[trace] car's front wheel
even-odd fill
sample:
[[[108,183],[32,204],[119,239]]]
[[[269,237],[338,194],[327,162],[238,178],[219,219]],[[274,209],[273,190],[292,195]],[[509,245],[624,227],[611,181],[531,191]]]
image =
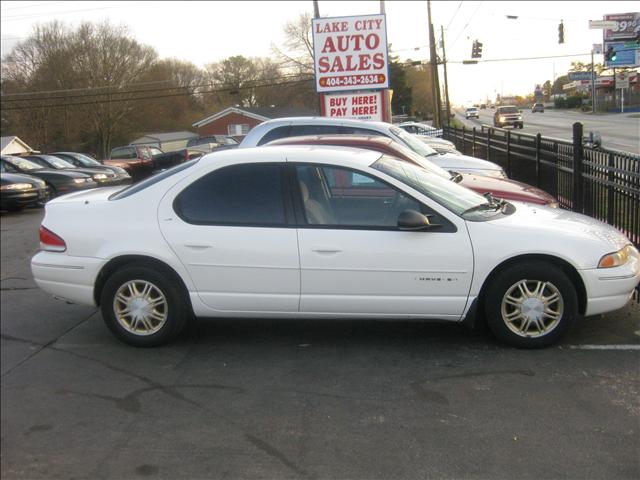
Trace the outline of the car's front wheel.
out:
[[[498,339],[510,345],[521,348],[541,348],[556,343],[567,330],[578,313],[578,306],[576,290],[569,278],[561,269],[550,263],[539,261],[527,261],[508,266],[493,278],[487,288],[484,303],[487,322],[492,331]]]
[[[152,347],[167,343],[174,339],[183,328],[189,315],[188,302],[177,281],[154,267],[142,264],[126,265],[111,275],[105,283],[101,296],[101,311],[106,324],[116,337],[128,344],[141,347]]]

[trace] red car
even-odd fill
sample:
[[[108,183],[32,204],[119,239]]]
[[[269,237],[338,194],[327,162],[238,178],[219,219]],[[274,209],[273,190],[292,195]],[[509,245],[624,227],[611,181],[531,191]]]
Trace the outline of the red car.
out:
[[[133,146],[117,147],[111,150],[110,159],[104,160],[103,164],[109,166],[114,166],[124,168],[134,181],[150,176],[154,169],[153,155],[149,147],[145,146],[131,145]]]
[[[449,172],[434,164],[427,159],[389,138],[380,136],[348,135],[312,135],[278,139],[268,143],[267,145],[323,145],[353,147],[377,151],[418,165],[434,173],[447,178],[481,194],[490,193],[497,198],[549,206],[558,208],[558,202],[554,197],[539,188],[513,180]]]

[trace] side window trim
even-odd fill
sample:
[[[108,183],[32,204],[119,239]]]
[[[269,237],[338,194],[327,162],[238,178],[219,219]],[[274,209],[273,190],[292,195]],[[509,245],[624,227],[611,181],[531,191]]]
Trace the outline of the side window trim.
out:
[[[293,200],[296,228],[313,229],[340,230],[358,230],[381,231],[403,231],[396,227],[357,225],[332,225],[310,224],[307,219],[300,189],[297,171],[297,167],[308,166],[324,168],[339,168],[362,175],[364,173],[349,167],[338,165],[316,163],[294,162],[288,162],[285,168],[290,169],[288,188],[289,186]],[[428,233],[453,233],[457,232],[457,227],[445,217],[438,213],[410,194],[397,188],[397,187],[378,177],[365,173],[367,175],[374,177],[376,181],[386,184],[391,189],[404,195],[413,200],[420,205],[421,213],[431,216],[436,215],[440,218],[439,223],[443,224],[443,228],[429,230]]]

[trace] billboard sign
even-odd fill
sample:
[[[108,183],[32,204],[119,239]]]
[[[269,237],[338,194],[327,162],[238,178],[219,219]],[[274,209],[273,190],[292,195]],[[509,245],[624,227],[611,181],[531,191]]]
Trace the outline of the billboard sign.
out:
[[[613,14],[604,15],[603,19],[606,21],[612,21],[616,22],[616,26],[612,28],[605,28],[603,32],[604,42],[622,39],[628,39],[633,38],[640,33],[640,12],[631,12],[633,13]]]
[[[315,18],[312,22],[316,92],[324,92],[389,88],[388,58],[386,26],[386,18],[384,14],[325,18]]]
[[[640,66],[640,49],[637,43],[628,41],[627,42],[621,41],[615,42],[605,42],[604,47],[604,51],[607,52],[610,46],[616,51],[616,60],[614,61],[605,59],[605,68],[634,67]]]
[[[573,81],[578,80],[591,80],[592,76],[592,72],[569,72],[568,77],[569,75],[569,80]]]
[[[323,95],[323,116],[371,121],[383,121],[384,108],[382,91],[366,91],[362,92],[336,93]]]
[[[615,76],[615,84],[616,88],[629,88],[629,82],[630,76],[629,72],[618,72]]]

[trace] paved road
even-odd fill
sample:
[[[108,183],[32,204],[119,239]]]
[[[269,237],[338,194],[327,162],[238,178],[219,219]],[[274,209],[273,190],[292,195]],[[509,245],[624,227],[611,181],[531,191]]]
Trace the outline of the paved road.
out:
[[[636,113],[622,114],[592,114],[572,111],[548,109],[543,113],[531,113],[530,109],[523,109],[524,128],[515,131],[534,134],[540,133],[544,136],[568,140],[572,140],[572,125],[576,122],[583,122],[585,135],[590,131],[599,132],[601,135],[603,147],[636,153],[640,153],[640,114]],[[464,119],[464,109],[455,110],[456,118],[470,128],[474,126],[478,127],[482,124],[493,125],[493,115],[495,110],[490,109],[480,110],[480,119]]]
[[[640,308],[636,303],[614,314],[589,318],[578,323],[559,347],[538,351],[519,351],[496,344],[486,333],[468,333],[458,326],[416,322],[253,320],[199,320],[176,344],[160,349],[134,349],[113,339],[95,309],[56,301],[35,287],[27,263],[38,247],[37,228],[43,214],[37,210],[1,217],[1,478],[177,479],[182,478],[283,478],[374,479],[459,478],[537,479],[541,478],[640,479]]]

